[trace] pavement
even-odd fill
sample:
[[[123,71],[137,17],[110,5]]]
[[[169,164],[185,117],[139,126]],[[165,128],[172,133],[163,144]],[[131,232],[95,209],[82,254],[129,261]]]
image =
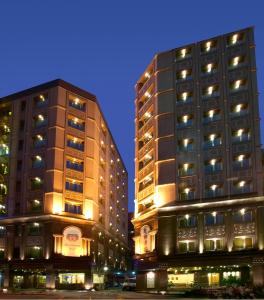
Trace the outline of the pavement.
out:
[[[33,290],[35,291],[26,290],[22,290],[18,292],[14,292],[0,293],[0,299],[39,299],[37,300],[46,299],[105,299],[119,299],[117,300],[127,299],[176,299],[169,295],[143,293],[128,291],[114,290],[94,291],[96,292],[86,291],[69,291],[59,290],[41,291]]]

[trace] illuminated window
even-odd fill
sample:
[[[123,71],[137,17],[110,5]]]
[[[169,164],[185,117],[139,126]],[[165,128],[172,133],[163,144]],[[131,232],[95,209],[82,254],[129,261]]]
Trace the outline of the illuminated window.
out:
[[[241,193],[250,193],[251,191],[251,182],[243,180],[236,182],[233,183],[233,189],[234,193],[240,194]]]
[[[232,131],[232,141],[236,143],[237,142],[245,142],[250,140],[251,138],[250,131],[247,129],[243,129],[243,128],[241,129],[237,129],[239,130]]]
[[[185,216],[182,216],[178,218],[178,222],[179,228],[181,228],[196,227],[197,225],[197,217],[194,215],[190,215],[186,214]]]
[[[154,176],[150,175],[146,177],[145,177],[143,181],[139,183],[139,191],[140,191],[147,187],[153,183],[153,177]]]
[[[205,88],[203,88],[202,93],[203,100],[204,99],[210,98],[217,97],[220,95],[219,90],[219,86],[215,85],[211,85],[213,86],[209,86]]]
[[[31,189],[33,190],[37,190],[42,188],[43,186],[43,180],[39,177],[35,177],[31,179]]]
[[[46,106],[48,102],[48,94],[41,94],[35,97],[34,98],[34,102],[35,106],[39,108],[42,107]]]
[[[178,141],[178,151],[190,152],[194,150],[194,140],[189,138],[185,138],[183,139]]]
[[[253,248],[253,238],[251,237],[247,237],[243,236],[241,237],[235,237],[234,239],[233,246],[234,250],[240,250],[249,249]]]
[[[83,171],[83,161],[79,160],[75,158],[68,157],[66,160],[66,168],[81,172]]]
[[[32,212],[40,212],[42,209],[42,201],[38,199],[33,199],[35,200],[32,200],[30,204],[31,204],[31,207],[30,208]]]
[[[231,114],[230,114],[232,118],[237,117],[243,116],[247,114],[248,114],[249,110],[248,112],[248,104],[246,103],[241,103],[233,105],[232,104],[231,110]]]
[[[215,63],[209,63],[207,64],[203,66],[202,66],[201,70],[204,75],[205,75],[208,74],[206,75],[212,74],[217,72],[217,64]]]
[[[242,79],[238,79],[240,80],[237,80],[230,82],[230,88],[231,92],[234,92],[242,90],[246,88],[246,82],[247,84],[246,80]]]
[[[236,56],[230,59],[228,64],[230,69],[236,68],[240,66],[244,65],[245,59],[245,57],[241,56]]]
[[[69,106],[79,110],[81,111],[85,111],[86,106],[84,101],[80,100],[78,97],[74,97],[70,96],[69,102]]]
[[[206,111],[203,116],[203,123],[208,123],[220,120],[221,118],[220,110],[218,109],[211,109],[213,110]]]
[[[48,122],[47,119],[47,117],[42,114],[38,114],[38,115],[34,117],[34,124],[35,128],[40,128],[46,126]]]
[[[190,69],[186,69],[182,70],[178,72],[177,71],[176,78],[179,81],[185,80],[188,80],[192,78],[192,70]]]
[[[218,134],[214,134],[214,133],[204,137],[204,149],[206,149],[218,146],[222,144],[222,140],[220,135]]]
[[[76,117],[72,116],[68,116],[68,126],[69,126],[76,129],[83,131],[85,130],[85,123],[84,121],[79,119]]]
[[[28,225],[28,235],[33,236],[38,235],[42,235],[42,225],[39,223],[35,222]]]
[[[152,140],[153,136],[153,133],[151,132],[146,132],[143,137],[139,142],[139,149],[140,149],[151,140]]]
[[[0,236],[2,236],[2,237],[6,235],[6,227],[4,226],[0,226]]]
[[[150,161],[151,162],[153,159],[153,158],[152,154],[147,153],[139,163],[139,170],[148,165]]]
[[[223,164],[221,159],[217,159],[213,158],[215,159],[211,159],[205,162],[205,172],[206,174],[210,174],[218,172],[223,170]]]
[[[224,222],[224,214],[220,212],[213,212],[205,214],[205,224],[206,226],[217,225],[222,225]]]
[[[84,141],[75,137],[69,136],[67,138],[67,146],[75,149],[80,151],[84,151]]]
[[[212,40],[204,42],[201,46],[201,52],[203,53],[207,53],[212,51],[216,49],[217,42],[215,40]]]
[[[228,37],[228,46],[232,46],[238,44],[240,44],[242,41],[243,43],[244,35],[243,33],[235,33]]]
[[[179,176],[190,176],[194,174],[194,164],[186,163],[179,165],[178,172]]]
[[[8,172],[8,167],[6,163],[0,163],[0,174],[2,175],[6,175]]]
[[[33,157],[32,160],[32,168],[36,168],[35,169],[39,168],[43,168],[45,164],[44,161],[45,160],[41,157],[43,156],[37,155]]]
[[[191,57],[191,49],[190,47],[186,47],[176,51],[176,59],[179,60]]]
[[[249,155],[247,154],[240,154],[236,156],[235,156],[233,160],[233,166],[234,170],[246,169],[250,167],[251,165],[251,160]]]
[[[45,135],[41,135],[39,134],[33,137],[33,144],[34,148],[39,148],[45,146],[46,146],[47,142],[46,136]]]
[[[179,94],[177,94],[177,104],[190,103],[191,103],[193,99],[192,96],[192,92],[186,92],[188,91],[184,92]]]
[[[216,251],[223,250],[224,246],[224,242],[223,239],[219,239],[220,238],[216,239],[206,239],[205,242],[205,251]]]
[[[186,187],[179,190],[179,197],[181,201],[193,200],[195,197],[195,193],[193,189],[194,188]]]
[[[1,156],[5,156],[9,155],[9,147],[8,145],[4,143],[0,143],[0,158]]]
[[[177,118],[177,128],[182,128],[190,126],[194,125],[193,124],[193,116],[191,115],[184,115]]]
[[[82,206],[79,204],[75,204],[66,202],[64,207],[64,211],[67,212],[75,214],[82,214]]]
[[[196,242],[194,241],[179,241],[179,249],[178,247],[179,253],[195,252],[196,250]]]
[[[26,251],[26,256],[29,258],[42,258],[43,256],[43,248],[39,246],[34,246],[32,247],[28,247]]]
[[[74,181],[76,180],[66,179],[65,185],[65,189],[68,190],[80,193],[84,192],[83,191],[83,184],[82,182]]]
[[[2,195],[2,196],[7,194],[7,187],[4,183],[0,183],[0,195]]]
[[[211,185],[206,187],[205,192],[205,197],[208,198],[212,198],[222,196],[223,193],[223,189],[222,185],[217,184],[213,184]]]
[[[150,111],[149,111],[145,112],[145,113],[141,119],[138,124],[139,129],[143,127],[151,118],[152,116],[152,112]]]
[[[239,210],[234,213],[233,217],[234,223],[243,223],[252,222],[253,220],[253,214],[252,210],[243,208]]]

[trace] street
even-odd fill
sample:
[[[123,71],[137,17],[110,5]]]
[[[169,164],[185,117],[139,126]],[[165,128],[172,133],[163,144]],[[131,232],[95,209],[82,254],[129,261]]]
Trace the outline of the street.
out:
[[[110,290],[90,292],[91,291],[67,291],[63,290],[49,291],[38,291],[23,291],[12,293],[0,293],[0,299],[39,299],[37,300],[44,299],[120,299],[118,300],[127,299],[172,299],[176,297],[168,295],[161,295],[145,293],[130,292],[118,290]],[[177,299],[181,299],[178,296]]]

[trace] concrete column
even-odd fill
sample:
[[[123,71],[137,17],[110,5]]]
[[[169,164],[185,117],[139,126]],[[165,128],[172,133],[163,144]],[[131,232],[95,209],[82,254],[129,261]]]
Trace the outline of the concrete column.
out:
[[[257,246],[259,250],[263,250],[264,248],[264,208],[262,207],[258,207],[256,213],[255,224],[256,222],[257,240]]]
[[[50,271],[52,272],[47,273],[46,278],[46,288],[50,289],[54,289],[55,287],[55,272]]]
[[[253,265],[252,268],[253,281],[253,285],[258,286],[263,286],[264,284],[264,265],[262,264],[255,264],[257,265]]]
[[[8,266],[6,266],[3,273],[4,278],[3,285],[4,288],[8,288],[12,286],[11,284],[10,271]]]
[[[92,278],[91,269],[90,272],[86,272],[85,275],[85,281],[84,286],[85,284],[85,289],[89,289],[89,288],[93,287],[93,282]]]
[[[197,226],[198,232],[197,231],[198,239],[198,245],[199,253],[203,253],[204,247],[204,217],[203,213],[199,213],[198,216],[198,222]]]
[[[167,290],[168,280],[167,270],[165,269],[160,269],[162,270],[158,270],[155,272],[156,276],[155,281],[155,289],[159,289],[157,290],[162,291]]]
[[[225,230],[226,242],[226,246],[228,251],[231,252],[233,247],[233,238],[234,240],[233,232],[234,230],[233,225],[232,214],[232,210],[228,210],[226,214],[225,221]]]

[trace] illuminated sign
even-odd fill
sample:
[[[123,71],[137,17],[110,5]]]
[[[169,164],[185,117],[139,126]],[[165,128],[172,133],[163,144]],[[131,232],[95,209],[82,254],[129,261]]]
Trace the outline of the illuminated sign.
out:
[[[82,252],[82,235],[81,231],[78,227],[72,226],[68,226],[70,227],[66,227],[63,232],[62,245],[62,253],[64,256],[68,256],[77,257],[81,256]]]

